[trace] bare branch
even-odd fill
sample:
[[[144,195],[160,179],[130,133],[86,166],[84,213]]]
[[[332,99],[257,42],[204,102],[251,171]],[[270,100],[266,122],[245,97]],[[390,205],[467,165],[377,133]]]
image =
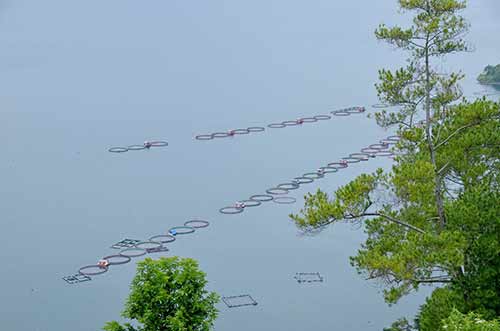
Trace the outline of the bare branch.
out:
[[[462,131],[468,128],[476,125],[480,123],[478,122],[474,122],[467,125],[461,127],[456,130],[445,139],[441,142],[436,145],[435,148],[436,149],[448,142],[449,140]]]
[[[418,232],[423,234],[427,233],[425,231],[419,228],[407,223],[394,218],[390,216],[379,213],[366,213],[366,212],[359,215],[348,215],[350,216],[345,219],[358,218],[365,216],[375,216],[384,218],[392,222],[403,226],[410,229]]]
[[[438,170],[437,173],[438,175],[442,175],[440,174],[449,166],[450,162],[449,160],[446,164],[441,167],[442,168]]]
[[[451,283],[452,281],[452,280],[448,278],[444,279],[444,278],[442,279],[412,279],[411,281],[418,283]]]

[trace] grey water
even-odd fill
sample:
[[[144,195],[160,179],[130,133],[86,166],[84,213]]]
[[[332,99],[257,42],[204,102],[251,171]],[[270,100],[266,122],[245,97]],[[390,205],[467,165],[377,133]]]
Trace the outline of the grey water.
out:
[[[390,159],[379,158],[352,166],[291,193],[299,202],[294,205],[267,204],[232,216],[218,214],[218,209],[345,156],[388,135],[363,114],[295,127],[212,141],[195,141],[194,135],[326,113],[329,107],[367,106],[378,102],[374,88],[378,68],[404,65],[404,55],[375,40],[372,32],[380,22],[408,23],[408,18],[397,14],[396,1],[262,1],[136,1],[0,0],[0,136],[3,148],[0,158],[0,225],[2,237],[0,259],[0,326],[1,330],[74,331],[99,330],[107,320],[119,319],[135,270],[135,262],[116,267],[86,283],[68,286],[60,277],[76,273],[78,269],[114,252],[109,246],[124,238],[145,239],[198,216],[210,220],[211,226],[171,243],[168,254],[195,258],[207,275],[210,289],[224,296],[251,294],[258,306],[230,309],[219,303],[220,314],[215,326],[217,331],[284,330],[380,330],[402,315],[412,317],[431,289],[425,288],[390,307],[383,302],[381,284],[363,279],[349,264],[349,256],[354,255],[365,237],[361,229],[349,224],[335,224],[316,236],[301,236],[287,215],[299,211],[305,194],[320,188],[330,192],[362,173],[390,167]],[[473,26],[468,37],[477,51],[454,56],[438,64],[447,70],[460,69],[467,75],[463,88],[467,95],[483,89],[474,80],[485,65],[499,63],[500,3],[496,0],[473,1],[464,13]],[[147,139],[168,140],[168,148],[117,154],[107,153],[109,147],[141,143]],[[326,281],[318,284],[298,284],[293,278],[296,272],[321,272]]]

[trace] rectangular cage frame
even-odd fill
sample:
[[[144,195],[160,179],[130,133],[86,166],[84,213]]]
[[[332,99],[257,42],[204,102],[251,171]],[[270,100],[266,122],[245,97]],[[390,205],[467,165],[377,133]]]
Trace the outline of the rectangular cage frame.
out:
[[[78,274],[74,274],[76,275],[73,275],[62,277],[63,280],[69,284],[75,284],[84,282],[92,280],[90,279],[92,278],[86,275]]]
[[[322,282],[324,281],[324,277],[318,272],[298,272],[294,277],[297,281],[299,283],[315,283]]]
[[[244,295],[232,296],[222,297],[222,301],[225,303],[228,308],[232,308],[248,306],[255,306],[258,304],[250,295],[246,294]],[[235,300],[242,299],[246,299],[246,302],[240,303],[231,303],[231,300]]]
[[[111,246],[111,248],[116,249],[120,249],[136,247],[134,246],[142,241],[141,240],[133,239],[126,238],[118,242]]]
[[[153,253],[166,252],[170,250],[166,247],[162,246],[163,247],[146,248],[147,253]]]

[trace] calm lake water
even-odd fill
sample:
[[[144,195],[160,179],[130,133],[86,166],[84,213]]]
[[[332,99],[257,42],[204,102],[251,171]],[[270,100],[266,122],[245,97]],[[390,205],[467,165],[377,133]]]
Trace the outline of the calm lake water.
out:
[[[391,166],[387,158],[355,165],[292,193],[301,202],[294,205],[267,204],[235,216],[219,215],[218,209],[351,153],[387,135],[363,114],[314,124],[207,142],[194,141],[194,134],[258,125],[326,112],[329,106],[371,105],[377,102],[373,86],[379,68],[403,64],[403,55],[374,40],[373,31],[380,22],[406,23],[395,11],[396,1],[221,1],[136,1],[0,0],[0,137],[4,143],[0,166],[0,221],[2,240],[0,283],[0,324],[2,330],[67,331],[99,330],[106,321],[118,318],[135,272],[135,262],[114,268],[84,284],[68,285],[60,279],[114,251],[108,246],[124,238],[145,239],[196,216],[211,220],[211,226],[173,242],[169,254],[195,258],[207,274],[210,289],[226,296],[250,293],[259,305],[230,310],[221,303],[217,331],[284,330],[380,330],[401,316],[412,316],[429,292],[427,288],[389,308],[383,301],[380,285],[358,276],[348,261],[364,239],[362,231],[348,224],[334,225],[316,237],[301,237],[286,215],[299,211],[304,193],[320,188],[331,191],[361,173]],[[465,13],[473,26],[469,37],[477,50],[473,53],[454,56],[439,64],[442,68],[461,69],[468,75],[463,87],[467,95],[482,89],[474,80],[485,65],[499,63],[500,3],[496,0],[474,1]],[[169,140],[169,148],[115,155],[107,152],[107,147],[141,143],[146,139]],[[292,278],[296,272],[319,272],[326,278],[323,284],[300,285]]]

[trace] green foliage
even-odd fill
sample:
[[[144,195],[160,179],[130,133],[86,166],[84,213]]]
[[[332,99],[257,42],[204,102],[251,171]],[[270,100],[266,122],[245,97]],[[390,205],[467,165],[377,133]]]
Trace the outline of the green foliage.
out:
[[[340,221],[356,222],[365,221],[365,228],[368,238],[351,262],[359,272],[383,281],[386,285],[385,298],[390,303],[394,303],[402,296],[424,284],[456,282],[456,286],[467,286],[470,310],[482,308],[497,311],[500,304],[498,293],[494,289],[498,275],[499,232],[500,212],[498,191],[499,157],[500,135],[500,105],[484,100],[479,100],[471,104],[465,103],[449,109],[450,117],[435,127],[437,146],[436,158],[443,180],[445,211],[447,222],[442,229],[436,221],[436,206],[434,198],[434,183],[435,169],[429,161],[429,155],[420,128],[414,128],[405,132],[403,141],[398,146],[408,154],[400,157],[390,173],[385,174],[380,170],[373,174],[364,174],[338,189],[332,197],[321,191],[307,195],[304,209],[292,218],[300,229],[306,231]],[[410,152],[405,148],[407,144],[414,146],[414,152]],[[472,280],[482,283],[481,287]],[[465,273],[459,271],[463,266]]]
[[[484,69],[483,73],[480,74],[477,79],[481,84],[500,84],[500,63],[499,65],[493,66],[489,65]]]
[[[430,59],[434,57],[441,57],[449,54],[468,50],[467,44],[462,38],[469,26],[465,19],[456,14],[466,7],[465,1],[451,0],[398,0],[401,10],[415,13],[413,20],[413,25],[407,28],[397,27],[389,27],[384,24],[380,25],[375,32],[377,39],[384,41],[401,49],[409,52],[408,66],[394,71],[383,69],[379,71],[379,78],[380,82],[376,87],[380,100],[385,104],[398,105],[400,109],[396,112],[381,111],[375,115],[378,124],[384,127],[395,125],[405,127],[412,127],[418,119],[418,109],[425,102],[426,112],[431,105],[437,114],[440,108],[460,98],[461,92],[456,83],[464,76],[459,73],[444,74],[434,71],[430,65]]]
[[[363,212],[370,206],[371,202],[369,198],[369,194],[383,178],[381,170],[376,173],[369,175],[363,174],[347,185],[340,188],[335,194],[335,198],[332,202],[326,193],[319,191],[314,194],[309,193],[306,197],[306,205],[302,212],[305,216],[289,215],[295,221],[297,225],[303,229],[313,229],[324,226],[338,219],[342,219],[345,217],[352,217]]]
[[[384,328],[383,331],[409,331],[416,330],[409,322],[406,318],[404,318],[396,321],[388,328]]]
[[[209,293],[204,289],[207,283],[204,273],[198,269],[197,261],[188,258],[182,259],[176,257],[155,259],[148,258],[138,263],[137,273],[131,285],[131,291],[122,315],[127,318],[134,319],[142,325],[136,328],[127,323],[123,327],[116,321],[108,322],[103,329],[107,331],[205,331],[211,330],[218,313],[214,305],[219,301],[219,296],[215,293]]]
[[[483,319],[481,315],[472,312],[467,314],[463,314],[457,310],[453,310],[449,317],[443,321],[443,325],[441,330],[446,331],[500,331],[500,320],[490,320],[490,321]]]
[[[110,331],[136,331],[136,330],[131,324],[127,323],[123,326],[121,325],[116,321],[111,321],[113,322],[108,322],[103,329],[103,330]]]
[[[500,192],[484,184],[483,185],[474,186],[461,194],[460,199],[453,201],[447,209],[450,216],[450,227],[459,229],[463,232],[467,242],[467,258],[464,265],[465,272],[463,276],[459,278],[454,286],[458,290],[466,290],[466,311],[475,311],[482,314],[486,318],[493,318],[500,315],[500,211],[499,203],[500,199]]]
[[[500,315],[500,195],[500,104],[481,99],[471,103],[461,98],[462,94],[458,83],[464,76],[460,73],[443,74],[436,71],[432,64],[432,59],[468,49],[463,37],[469,26],[458,13],[465,8],[465,1],[451,0],[399,0],[400,9],[414,13],[413,23],[409,28],[380,26],[375,33],[378,39],[409,52],[408,66],[393,71],[384,69],[379,71],[380,82],[376,86],[381,103],[399,106],[395,111],[381,111],[374,116],[381,127],[397,127],[401,140],[394,149],[399,155],[390,173],[379,170],[375,173],[361,175],[332,194],[321,191],[305,196],[305,207],[296,215],[290,217],[302,231],[315,231],[335,222],[364,222],[367,239],[350,262],[358,272],[385,285],[384,296],[391,305],[404,295],[424,285],[447,284],[446,289],[437,290],[423,307],[418,323],[422,330],[438,330],[441,320],[447,317],[455,306],[466,312],[475,311],[488,318]],[[393,325],[393,330],[407,330],[412,326],[402,320]]]
[[[441,330],[442,322],[445,319],[450,315],[453,309],[464,310],[464,300],[461,293],[453,290],[450,286],[434,290],[431,296],[427,298],[425,303],[421,308],[416,320],[419,331],[437,331]]]

